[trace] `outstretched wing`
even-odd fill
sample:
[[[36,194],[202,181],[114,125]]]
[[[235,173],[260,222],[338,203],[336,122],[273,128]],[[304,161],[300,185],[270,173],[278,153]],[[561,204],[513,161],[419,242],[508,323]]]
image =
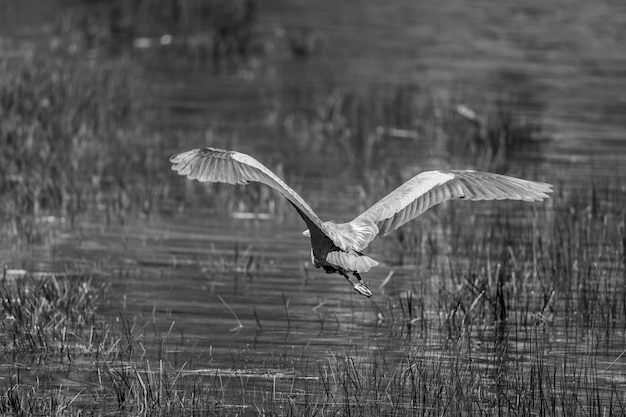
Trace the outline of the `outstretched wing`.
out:
[[[324,231],[323,223],[305,201],[291,188],[268,168],[249,155],[233,151],[229,151],[213,148],[191,150],[171,157],[172,170],[177,171],[180,175],[203,182],[219,182],[231,184],[246,184],[251,181],[265,184],[278,191],[294,205],[309,227],[313,225]]]
[[[529,201],[540,201],[548,197],[548,193],[552,192],[552,185],[545,183],[530,181],[498,174],[465,170],[451,170],[449,171],[432,171],[422,172],[406,182],[376,203],[349,223],[356,228],[371,228],[373,233],[362,233],[369,239],[362,239],[354,250],[363,250],[374,238],[384,236],[416,217],[435,205],[447,200],[457,199],[476,200],[500,200],[507,199]]]

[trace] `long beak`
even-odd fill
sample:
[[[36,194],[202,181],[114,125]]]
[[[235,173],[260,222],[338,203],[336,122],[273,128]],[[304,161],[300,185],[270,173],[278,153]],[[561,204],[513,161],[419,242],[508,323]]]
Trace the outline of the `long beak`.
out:
[[[301,233],[305,236],[310,237],[310,230],[308,229],[302,232],[304,233]]]

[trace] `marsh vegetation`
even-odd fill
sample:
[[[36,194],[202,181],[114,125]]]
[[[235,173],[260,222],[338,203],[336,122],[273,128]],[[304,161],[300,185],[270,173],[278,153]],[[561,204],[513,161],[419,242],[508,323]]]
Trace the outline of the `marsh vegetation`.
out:
[[[0,57],[0,206],[3,268],[0,286],[0,413],[20,415],[463,415],[626,415],[626,200],[620,154],[606,144],[607,159],[573,166],[554,150],[553,126],[544,127],[530,112],[524,114],[518,95],[481,97],[456,88],[443,98],[427,84],[413,81],[359,85],[337,81],[276,84],[272,71],[317,64],[295,55],[276,55],[267,46],[276,40],[261,27],[255,9],[246,21],[218,14],[225,2],[214,2],[211,10],[199,10],[200,1],[141,1],[129,3],[66,2],[59,38],[64,45],[81,41],[88,55],[103,45],[128,48],[138,36],[159,38],[153,18],[185,42],[145,57],[107,51],[89,59],[76,59],[57,49],[31,57]],[[299,218],[282,198],[263,187],[206,186],[184,181],[169,172],[169,155],[204,144],[252,152],[288,181],[327,217],[339,220],[364,208],[417,172],[436,167],[466,167],[518,175],[555,183],[554,198],[546,204],[449,203],[436,209],[370,248],[385,265],[368,277],[376,294],[370,302],[358,296],[340,279],[312,269]],[[210,126],[190,123],[183,129],[166,123],[180,112],[172,85],[160,86],[141,64],[163,53],[167,75],[171,56],[183,57],[172,67],[203,71],[197,57],[185,51],[200,32],[217,52],[206,62],[220,70],[209,75],[225,85],[217,98],[202,96],[202,100],[230,103],[228,88],[250,77],[250,89],[264,91],[232,99],[244,108],[254,101],[253,110],[243,115],[213,114]]]

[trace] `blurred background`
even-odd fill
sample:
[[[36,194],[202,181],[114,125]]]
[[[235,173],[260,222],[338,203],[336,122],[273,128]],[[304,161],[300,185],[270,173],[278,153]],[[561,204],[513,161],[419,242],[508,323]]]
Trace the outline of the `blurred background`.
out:
[[[92,412],[294,414],[515,414],[525,410],[546,414],[624,415],[626,302],[625,168],[626,156],[626,3],[618,1],[451,1],[119,0],[0,0],[0,255],[4,269],[1,337],[6,363],[0,370],[4,391],[0,411],[42,414]],[[338,276],[327,276],[309,265],[309,244],[301,235],[304,224],[283,198],[264,186],[204,185],[185,180],[170,172],[169,156],[206,145],[250,153],[287,181],[326,220],[348,221],[419,171],[441,168],[478,169],[554,183],[554,199],[543,203],[450,203],[438,207],[372,246],[368,254],[383,264],[368,274],[376,296],[371,301],[360,297]]]

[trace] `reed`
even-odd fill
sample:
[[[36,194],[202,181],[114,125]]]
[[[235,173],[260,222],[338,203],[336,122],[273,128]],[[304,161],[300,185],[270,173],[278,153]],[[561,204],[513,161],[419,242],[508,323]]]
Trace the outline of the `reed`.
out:
[[[0,60],[3,76],[0,80],[0,112],[4,116],[0,131],[1,161],[0,189],[5,197],[0,207],[4,237],[34,242],[41,238],[40,233],[49,222],[40,219],[55,219],[54,223],[72,222],[87,211],[99,212],[110,221],[130,212],[153,212],[165,188],[158,182],[164,162],[155,162],[166,159],[158,137],[142,138],[144,90],[137,73],[129,64],[122,61],[96,67],[78,64],[72,65],[50,58],[36,58],[32,60]],[[138,177],[147,182],[140,186]]]
[[[105,287],[94,286],[90,280],[83,277],[53,276],[45,276],[40,278],[29,276],[12,280],[7,279],[5,270],[5,277],[0,284],[0,300],[2,308],[2,320],[3,346],[5,355],[19,355],[34,353],[48,354],[53,352],[63,355],[92,351],[98,347],[98,335],[93,335],[101,326],[96,317],[95,310],[102,300]]]

